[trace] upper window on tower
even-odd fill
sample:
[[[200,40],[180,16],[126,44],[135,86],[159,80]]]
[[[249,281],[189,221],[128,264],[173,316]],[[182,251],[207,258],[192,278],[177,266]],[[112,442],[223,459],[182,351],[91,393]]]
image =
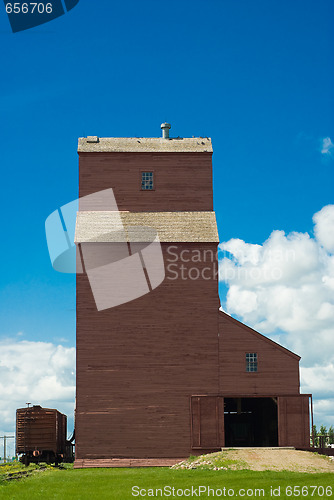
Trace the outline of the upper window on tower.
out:
[[[142,172],[141,186],[141,190],[153,190],[154,188],[153,172]]]

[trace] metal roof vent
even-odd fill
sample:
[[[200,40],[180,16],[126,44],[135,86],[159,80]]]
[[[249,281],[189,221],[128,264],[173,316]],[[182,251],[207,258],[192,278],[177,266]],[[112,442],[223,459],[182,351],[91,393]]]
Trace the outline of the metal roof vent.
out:
[[[171,127],[172,126],[168,123],[166,122],[161,124],[162,134],[162,138],[165,139],[169,139],[169,130]]]

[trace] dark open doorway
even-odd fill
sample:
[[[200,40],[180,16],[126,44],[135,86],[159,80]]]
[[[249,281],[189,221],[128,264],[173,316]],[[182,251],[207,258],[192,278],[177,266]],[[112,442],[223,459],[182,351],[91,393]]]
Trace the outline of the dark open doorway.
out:
[[[226,447],[278,446],[278,425],[277,398],[257,398],[224,398],[224,412],[225,444]]]

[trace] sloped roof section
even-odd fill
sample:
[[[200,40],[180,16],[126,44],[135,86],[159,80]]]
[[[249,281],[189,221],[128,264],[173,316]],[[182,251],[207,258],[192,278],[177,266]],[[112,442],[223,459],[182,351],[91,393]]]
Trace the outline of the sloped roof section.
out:
[[[155,229],[161,242],[219,242],[217,227],[216,223],[215,212],[129,212],[95,211],[80,211],[77,215],[75,238],[76,243],[91,242],[139,241],[146,241],[147,233],[140,231],[143,227]],[[129,237],[129,229],[132,233]]]
[[[193,138],[171,138],[167,139],[159,138],[123,138],[119,137],[111,138],[101,138],[94,136],[90,136],[86,138],[79,138],[78,143],[78,152],[165,152],[207,152],[212,153],[212,144],[210,138],[195,137]]]

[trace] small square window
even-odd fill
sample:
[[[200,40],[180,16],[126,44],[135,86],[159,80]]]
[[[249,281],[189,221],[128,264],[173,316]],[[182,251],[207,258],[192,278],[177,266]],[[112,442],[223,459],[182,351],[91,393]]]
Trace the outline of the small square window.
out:
[[[246,353],[246,372],[257,372],[258,370],[258,364],[257,353]]]
[[[153,176],[153,172],[142,172],[141,181],[141,190],[153,190],[154,188]]]

